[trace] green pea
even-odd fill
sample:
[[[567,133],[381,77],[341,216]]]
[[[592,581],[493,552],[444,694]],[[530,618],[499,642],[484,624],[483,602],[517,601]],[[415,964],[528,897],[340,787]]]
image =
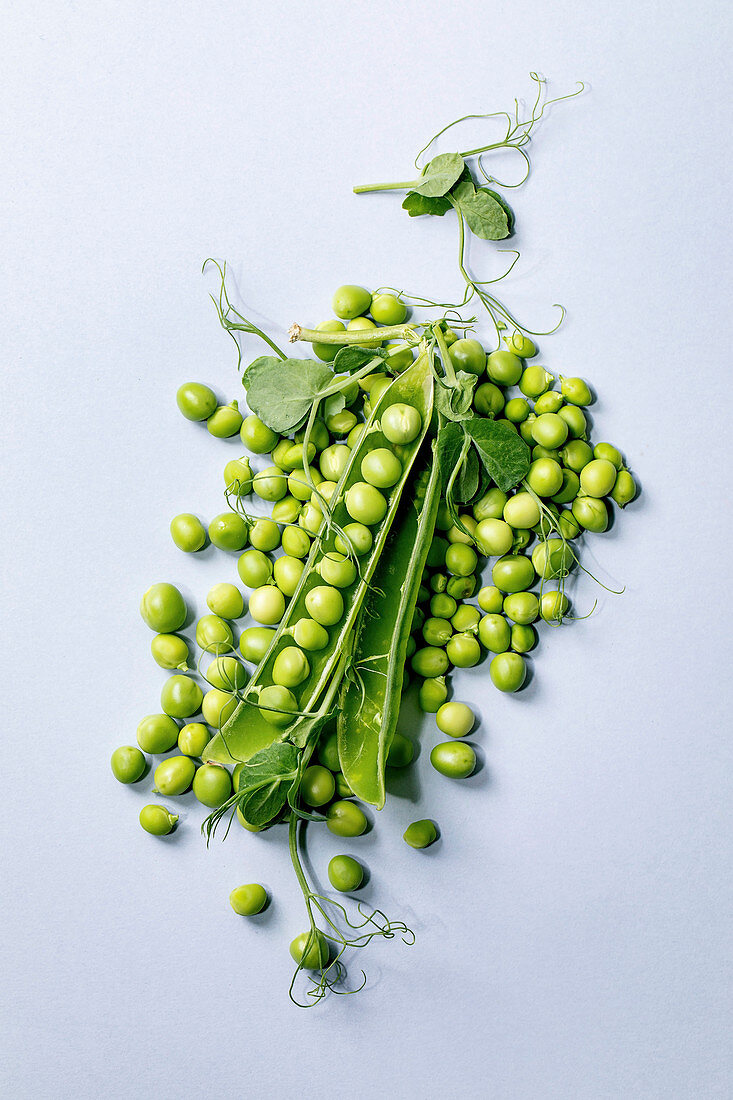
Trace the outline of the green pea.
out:
[[[532,358],[537,354],[537,348],[531,339],[519,331],[515,331],[511,337],[505,337],[504,341],[509,350],[523,359]]]
[[[281,539],[279,526],[272,520],[262,517],[256,520],[249,533],[249,541],[253,547],[263,552],[269,552],[274,550],[279,547]]]
[[[283,728],[291,723],[298,708],[296,698],[290,690],[281,685],[270,685],[261,690],[258,697],[258,707],[265,720],[276,727]]]
[[[373,536],[368,527],[361,523],[349,523],[343,529],[344,540],[340,534],[336,536],[334,544],[337,551],[342,554],[354,554],[359,557],[369,552],[373,544]]]
[[[287,527],[282,534],[282,547],[286,555],[291,558],[303,559],[307,557],[310,551],[311,545],[311,540],[307,533],[299,528],[295,527]]]
[[[211,737],[208,727],[202,723],[188,723],[181,728],[178,738],[178,749],[185,756],[200,758],[205,750]]]
[[[178,820],[178,815],[170,814],[165,807],[157,804],[148,804],[140,810],[139,820],[141,827],[147,832],[153,835],[160,836],[168,835],[174,828]]]
[[[626,469],[622,469],[618,474],[613,488],[610,495],[614,502],[623,508],[634,499],[637,493],[637,486],[631,474]]]
[[[274,503],[271,512],[272,519],[279,523],[291,524],[297,522],[303,509],[303,503],[289,495],[287,495],[280,500]]]
[[[530,447],[534,445],[534,438],[532,433],[532,429],[537,417],[534,413],[531,413],[524,421],[519,424],[519,433],[524,442]]]
[[[151,640],[151,652],[154,659],[159,666],[166,669],[175,669],[186,671],[188,667],[187,660],[189,655],[188,646],[184,639],[174,634],[158,634]]]
[[[488,490],[472,508],[473,514],[475,518],[479,523],[487,519],[501,519],[507,500],[507,495],[497,488]]]
[[[123,746],[116,749],[111,755],[111,769],[115,778],[122,783],[128,784],[135,783],[144,773],[146,766],[146,758],[140,750],[133,746]]]
[[[285,647],[280,651],[275,659],[272,669],[272,679],[275,684],[289,688],[295,687],[304,682],[310,674],[310,665],[305,653],[296,645]]]
[[[183,794],[191,785],[196,769],[192,760],[186,756],[176,756],[163,760],[157,767],[154,773],[155,793],[159,793],[165,796],[173,796]]]
[[[304,561],[284,554],[275,560],[273,572],[275,583],[282,593],[287,597],[292,597],[296,591],[305,567]],[[250,602],[250,613],[251,611],[251,600]]]
[[[451,576],[448,581],[446,589],[447,594],[451,596],[455,599],[463,599],[470,598],[473,594],[475,590],[477,581],[475,575],[468,575],[466,576]]]
[[[473,573],[476,568],[478,560],[476,553],[471,547],[461,544],[453,544],[448,547],[445,557],[445,563],[448,574],[464,577]]]
[[[540,458],[531,463],[526,480],[531,489],[540,497],[550,497],[559,491],[563,483],[563,475],[561,466],[557,461],[547,458]]]
[[[234,712],[238,704],[237,696],[220,689],[213,688],[204,695],[201,710],[206,723],[216,728],[221,728],[228,720]]]
[[[502,652],[493,658],[489,667],[490,676],[494,685],[504,693],[512,693],[520,689],[526,676],[526,666],[523,658],[520,654],[513,652]]]
[[[398,325],[403,323],[407,315],[407,305],[398,297],[390,293],[380,293],[373,296],[371,300],[370,311],[375,321],[383,325]]]
[[[422,629],[423,638],[428,646],[445,646],[453,634],[453,629],[450,622],[445,619],[436,617],[430,617],[426,619]]]
[[[176,516],[171,520],[170,527],[171,536],[175,545],[184,552],[190,553],[197,552],[206,544],[206,531],[200,521],[194,514],[184,513]]]
[[[486,519],[479,522],[476,529],[476,544],[480,552],[486,556],[500,556],[505,554],[511,549],[513,540],[513,531],[507,522],[499,519]]]
[[[500,590],[494,586],[485,586],[480,589],[477,597],[477,601],[482,611],[489,613],[497,613],[502,610],[503,600],[503,596]]]
[[[434,573],[430,578],[430,587],[433,592],[437,594],[441,594],[446,592],[448,578],[446,574],[442,573]]]
[[[196,627],[196,642],[203,651],[217,654],[228,653],[234,646],[234,641],[232,629],[226,621],[217,615],[204,615],[198,621]]]
[[[305,504],[298,518],[299,526],[309,534],[314,536],[318,534],[323,523],[323,512],[319,505],[311,500]]]
[[[352,411],[345,409],[340,412],[327,416],[325,423],[330,433],[337,437],[343,437],[348,435],[357,423],[357,417]]]
[[[236,586],[227,582],[222,582],[213,586],[209,591],[206,598],[207,605],[213,614],[226,620],[236,620],[244,614],[244,600],[242,594]]]
[[[475,536],[478,525],[475,519],[471,516],[462,513],[459,517],[462,527],[455,525],[451,525],[446,531],[446,536],[449,542],[453,544],[459,543],[472,546],[475,540]],[[465,531],[461,529],[465,527]]]
[[[522,555],[507,555],[496,562],[492,570],[492,577],[495,586],[505,593],[519,592],[529,588],[534,583],[535,573],[532,563],[529,558]]]
[[[198,768],[193,780],[193,792],[198,801],[205,806],[212,808],[220,807],[230,796],[232,792],[231,781],[229,773],[225,768],[217,764],[205,764]]]
[[[238,402],[234,399],[230,404],[217,407],[207,420],[207,426],[209,433],[218,438],[228,438],[240,432],[243,422],[242,416],[238,409]]]
[[[404,445],[413,442],[418,436],[422,428],[422,419],[418,410],[405,403],[399,402],[391,405],[382,413],[380,425],[382,433],[391,444]]]
[[[556,462],[560,462],[560,451],[557,449],[552,449],[544,447],[540,445],[535,445],[532,450],[532,459],[537,460],[543,458],[552,460]]]
[[[250,588],[257,588],[267,583],[272,575],[273,567],[271,560],[260,550],[252,549],[244,552],[238,560],[238,572],[243,584]]]
[[[502,390],[492,382],[486,382],[476,387],[473,397],[473,404],[476,411],[481,417],[495,418],[503,411],[505,404],[505,397]]]
[[[587,530],[597,533],[605,531],[609,521],[609,515],[607,507],[604,501],[595,497],[587,496],[579,496],[572,502],[572,513],[580,525]]]
[[[161,705],[164,712],[175,718],[182,718],[191,716],[199,712],[203,698],[203,692],[197,683],[187,675],[177,674],[168,678],[161,691]]]
[[[408,766],[412,761],[414,757],[415,749],[414,743],[408,738],[398,732],[395,732],[387,755],[386,762],[388,766],[396,768],[402,768]]]
[[[254,475],[252,486],[254,493],[262,499],[271,502],[276,502],[283,499],[288,491],[288,477],[279,466],[272,465]]]
[[[474,667],[481,660],[481,649],[479,643],[472,633],[465,632],[454,634],[446,646],[446,653],[450,662],[456,667],[461,668]]]
[[[166,583],[157,583],[148,588],[141,599],[140,612],[145,624],[157,633],[170,633],[176,631],[184,625],[187,612],[185,602],[179,590],[173,585]]]
[[[479,377],[485,371],[487,359],[485,350],[477,340],[468,338],[463,338],[456,341],[450,348],[449,355],[456,370],[460,370]]]
[[[347,855],[337,855],[330,860],[328,866],[328,875],[331,885],[340,892],[350,892],[358,889],[362,884],[364,877],[364,870],[360,863],[352,857]]]
[[[242,441],[249,451],[255,454],[264,454],[270,452],[277,443],[279,438],[278,434],[266,425],[255,414],[246,417],[241,425],[240,436]]]
[[[585,381],[580,378],[561,378],[561,392],[566,401],[575,406],[587,406],[591,404],[593,399],[590,389]]]
[[[512,549],[512,553],[515,554],[519,553],[527,547],[532,539],[533,533],[532,531],[523,529],[518,529],[514,531],[514,535]]]
[[[341,347],[337,344],[333,344],[313,343],[312,349],[317,358],[325,362],[332,362],[335,358]],[[316,330],[333,333],[346,331],[346,327],[340,320],[327,320],[316,325]]]
[[[582,470],[592,459],[593,455],[592,450],[588,444],[584,441],[579,439],[573,439],[564,446],[561,451],[561,458],[564,465],[575,473],[579,474]]]
[[[465,737],[470,733],[475,723],[475,717],[473,711],[465,703],[455,702],[445,702],[438,710],[436,714],[436,723],[441,732],[455,738]]]
[[[402,474],[402,463],[392,451],[386,448],[376,448],[365,456],[361,464],[361,473],[365,482],[378,488],[389,488],[398,482]]]
[[[526,624],[516,623],[512,626],[511,633],[511,648],[515,653],[523,654],[531,651],[537,643],[537,634],[533,626]]]
[[[287,483],[290,494],[297,499],[305,502],[310,500],[313,495],[313,485],[317,490],[324,480],[320,472],[310,465],[308,471],[312,485],[308,482],[308,476],[303,469],[297,470],[291,473]]]
[[[576,538],[580,535],[582,529],[570,510],[563,510],[558,519],[558,527],[559,533],[569,540]]]
[[[306,768],[301,779],[300,790],[301,795],[306,804],[315,807],[320,807],[331,801],[335,792],[335,780],[332,772],[320,765],[313,765]]]
[[[570,439],[580,439],[585,440],[588,430],[588,426],[585,416],[580,408],[572,405],[562,407],[559,411],[559,415],[564,421],[568,427],[568,435]]]
[[[543,620],[550,623],[561,623],[569,608],[569,600],[564,594],[558,591],[547,591],[543,593],[540,602],[540,615]]]
[[[437,831],[434,823],[428,819],[423,819],[411,823],[404,832],[403,837],[404,841],[410,846],[415,849],[425,849],[437,840]]]
[[[320,651],[328,645],[329,639],[328,633],[322,625],[309,618],[301,618],[292,629],[292,635],[297,645],[303,649],[310,652]]]
[[[387,501],[381,492],[375,487],[365,482],[357,482],[348,489],[345,495],[346,508],[352,519],[368,526],[372,526],[380,522],[385,516],[387,509]]]
[[[508,619],[515,623],[522,625],[534,622],[539,614],[539,599],[533,592],[521,591],[506,596],[503,603],[503,610]]]
[[[389,355],[387,362],[390,372],[397,374],[401,373],[409,367],[413,361],[413,349],[408,345],[399,342],[395,343],[390,343],[386,345]]]
[[[564,444],[568,436],[568,425],[560,415],[555,413],[543,413],[532,423],[532,435],[536,443],[544,448],[559,448]]]
[[[435,770],[447,777],[457,779],[463,779],[472,774],[476,766],[476,753],[470,745],[461,741],[439,743],[433,748],[430,755],[430,761]]]
[[[490,380],[503,386],[510,386],[518,383],[523,372],[523,365],[521,360],[510,351],[498,350],[489,354],[487,358],[487,372]]]
[[[519,383],[519,387],[522,393],[529,397],[536,398],[540,397],[547,391],[553,380],[553,376],[546,371],[544,367],[537,365],[533,365],[524,369]]]
[[[552,538],[541,541],[534,549],[532,555],[532,563],[538,575],[544,579],[555,579],[567,576],[575,564],[575,557],[571,548],[560,539]]]
[[[140,747],[145,753],[160,754],[167,752],[176,745],[179,733],[179,728],[176,722],[167,714],[149,715],[142,719],[137,728],[137,740]]]
[[[372,297],[371,292],[360,286],[348,284],[339,287],[334,293],[332,301],[332,308],[337,317],[347,320],[355,318],[366,313],[370,308]]]
[[[249,459],[245,457],[232,460],[226,464],[223,474],[227,491],[239,497],[247,496],[251,493],[253,474]]]
[[[457,606],[456,600],[445,593],[438,593],[430,600],[430,611],[432,616],[438,619],[447,620],[456,612]]]
[[[354,793],[353,791],[344,777],[340,772],[335,775],[335,788],[336,794],[339,799],[354,797]]]
[[[503,616],[497,613],[486,613],[479,622],[478,633],[481,644],[490,651],[496,653],[503,653],[509,648],[511,635],[509,624]]]
[[[261,662],[268,650],[276,632],[272,629],[265,627],[250,627],[241,633],[239,643],[240,651],[245,660],[257,664]]]
[[[176,395],[176,400],[179,410],[185,418],[191,421],[202,421],[211,416],[217,406],[217,400],[213,391],[207,386],[200,383],[190,382],[180,386]]]
[[[310,931],[302,933],[294,938],[290,945],[290,954],[294,961],[304,969],[313,970],[323,969],[327,965],[330,952],[328,942],[320,931],[314,933]]]
[[[518,424],[527,419],[531,411],[529,403],[523,398],[514,398],[507,402],[504,411],[504,417],[512,423]]]
[[[442,677],[424,679],[419,689],[418,698],[419,707],[423,713],[435,713],[447,698],[448,693],[445,681]]]
[[[207,680],[213,687],[230,692],[243,688],[248,679],[248,674],[240,662],[232,656],[216,656],[209,665],[205,675]]]
[[[252,916],[261,912],[267,903],[268,897],[266,890],[259,884],[246,884],[235,888],[229,895],[230,904],[235,913],[244,916]]]
[[[431,679],[442,676],[447,672],[449,665],[448,657],[442,648],[431,646],[426,646],[416,651],[411,660],[411,668],[420,676]]]
[[[277,445],[273,448],[271,457],[275,466],[280,470],[284,471],[283,463],[286,455],[289,453],[292,443],[288,438],[283,438],[278,441]]]
[[[321,560],[315,568],[326,583],[338,588],[346,588],[355,582],[357,574],[356,567],[351,559],[339,553],[328,552]]]
[[[617,476],[617,469],[610,460],[603,458],[595,458],[584,467],[580,473],[580,487],[583,493],[589,496],[599,498],[607,496],[613,490]]]
[[[340,769],[340,763],[338,749],[338,740],[336,732],[331,732],[320,741],[317,752],[320,762],[329,770],[337,773]]]
[[[481,616],[478,609],[470,605],[461,605],[455,612],[451,619],[451,624],[455,632],[462,633],[468,631],[473,631],[477,625]]]
[[[546,413],[557,413],[562,408],[564,401],[562,394],[556,391],[549,391],[541,394],[535,401],[534,411],[537,416]]]
[[[516,492],[507,502],[504,508],[504,521],[515,529],[524,529],[531,528],[540,521],[540,506],[536,498],[530,492]]]
[[[559,491],[552,496],[552,501],[557,504],[568,503],[572,501],[578,493],[580,486],[580,481],[578,475],[572,470],[565,468],[563,471],[563,482]]]
[[[344,602],[340,591],[333,587],[324,585],[312,588],[305,597],[306,608],[311,618],[321,625],[326,627],[334,625],[340,621],[344,612]]]
[[[309,440],[314,447],[316,452],[320,452],[328,446],[330,442],[330,435],[323,419],[317,417],[313,423],[311,428]],[[295,433],[295,437],[296,442],[303,443],[305,439],[305,426]]]
[[[285,595],[281,589],[272,585],[265,585],[253,590],[249,603],[249,612],[254,621],[263,625],[271,626],[280,623],[285,611]]]
[[[321,452],[319,463],[320,471],[324,478],[338,482],[344,471],[352,453],[351,447],[344,444],[334,444],[327,447]]]
[[[329,831],[339,836],[346,837],[355,837],[363,834],[368,826],[368,821],[362,810],[352,802],[343,800],[337,800],[330,805],[326,814],[326,821]]]
[[[218,515],[210,522],[208,530],[210,540],[212,544],[220,549],[230,551],[242,551],[246,545],[248,538],[248,526],[245,520],[239,515],[233,511]]]

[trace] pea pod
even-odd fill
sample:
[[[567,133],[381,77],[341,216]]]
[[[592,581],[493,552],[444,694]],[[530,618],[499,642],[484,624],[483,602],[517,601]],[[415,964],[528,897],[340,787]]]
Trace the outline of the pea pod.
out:
[[[350,486],[360,481],[362,459],[374,448],[391,446],[379,427],[379,418],[389,406],[398,402],[410,403],[421,415],[422,427],[418,436],[401,450],[403,470],[399,481],[389,490],[387,512],[374,530],[374,541],[370,552],[359,558],[360,573],[351,585],[340,589],[345,609],[340,621],[329,629],[329,643],[322,650],[309,654],[310,668],[308,677],[298,688],[298,704],[300,711],[312,714],[329,682],[340,657],[348,647],[354,625],[399,505],[401,494],[430,423],[433,403],[433,377],[429,353],[424,351],[403,374],[394,379],[375,407],[330,500],[334,525],[315,539],[300,581],[270,646],[242,694],[242,700],[223,727],[206,748],[206,760],[228,764],[245,760],[275,741],[286,737],[298,745],[300,739],[300,724],[309,720],[304,717],[296,719],[285,729],[276,729],[264,716],[257,704],[256,691],[273,684],[272,670],[275,659],[284,649],[293,644],[290,628],[308,615],[305,599],[311,591],[323,583],[315,567],[325,554],[334,551],[338,530],[351,521],[343,499]]]
[[[440,467],[431,452],[431,461],[418,479],[414,500],[409,502],[393,527],[383,555],[373,577],[372,587],[364,603],[352,639],[350,669],[344,679],[339,699],[337,727],[339,756],[343,775],[356,796],[382,809],[385,801],[385,767],[399,712],[407,647],[420,584],[435,528],[441,493]]]

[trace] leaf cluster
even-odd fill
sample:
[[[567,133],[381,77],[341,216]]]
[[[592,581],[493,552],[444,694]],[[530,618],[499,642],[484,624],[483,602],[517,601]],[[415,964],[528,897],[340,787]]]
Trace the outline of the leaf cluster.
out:
[[[478,186],[470,168],[459,153],[439,155],[427,163],[419,180],[415,182],[401,204],[411,217],[426,215],[442,216],[452,207],[463,217],[470,231],[477,237],[487,240],[502,240],[510,236],[513,228],[513,218],[510,208],[496,192],[486,187]]]
[[[527,473],[530,463],[530,449],[510,426],[501,422],[473,416],[458,420],[450,420],[442,416],[437,438],[436,457],[440,467],[449,507],[470,502],[483,490],[490,479],[504,492],[516,486]]]
[[[261,356],[253,361],[243,372],[242,381],[247,393],[247,401],[249,409],[274,431],[284,434],[300,427],[307,417],[314,402],[328,396],[329,400],[329,414],[340,411],[346,404],[342,393],[326,393],[333,386],[335,379],[333,371],[323,363],[310,359],[279,359],[273,356]]]

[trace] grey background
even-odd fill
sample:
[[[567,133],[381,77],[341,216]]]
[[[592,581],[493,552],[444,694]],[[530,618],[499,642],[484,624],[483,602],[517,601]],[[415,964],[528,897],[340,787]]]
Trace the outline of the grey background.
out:
[[[2,600],[5,671],[3,796],[4,842],[2,1082],[9,1098],[139,1098],[329,1095],[516,1098],[719,1097],[731,1095],[727,1018],[729,704],[730,368],[728,190],[728,7],[722,3],[462,3],[344,4],[128,3],[10,3],[4,17],[1,188],[4,230],[0,340],[3,379]],[[337,847],[360,854],[373,870],[367,898],[415,927],[417,945],[376,944],[364,959],[369,989],[302,1013],[287,1002],[288,941],[304,922],[281,834],[242,834],[205,852],[190,797],[176,839],[157,844],[135,822],[146,792],[116,785],[107,757],[156,706],[163,672],[152,665],[136,603],[152,580],[176,581],[200,612],[208,585],[234,576],[234,558],[179,555],[166,532],[171,515],[189,509],[209,518],[220,510],[223,462],[240,451],[181,420],[172,398],[181,380],[205,379],[227,398],[238,392],[232,345],[217,325],[200,265],[208,254],[228,259],[247,311],[275,327],[322,318],[339,283],[390,284],[437,297],[456,295],[455,225],[407,220],[394,196],[353,197],[353,183],[403,178],[419,145],[443,123],[467,111],[499,109],[531,93],[528,71],[539,68],[559,93],[584,77],[590,93],[556,109],[536,134],[533,180],[513,197],[524,259],[502,296],[542,327],[557,300],[570,310],[563,330],[540,344],[550,370],[587,376],[599,391],[594,434],[624,447],[645,493],[589,551],[590,567],[623,598],[581,582],[574,605],[597,613],[558,632],[544,631],[530,690],[509,699],[492,690],[485,665],[455,678],[456,695],[480,707],[483,771],[461,785],[432,774],[427,758],[437,730],[425,720],[414,780],[398,787],[369,836],[342,844],[317,834],[310,849],[317,869]],[[257,924],[234,918],[226,899],[232,886],[258,879],[271,889],[275,904]],[[407,851],[400,834],[412,818],[437,818],[444,839],[426,854]],[[490,247],[471,252],[476,272],[497,273]]]

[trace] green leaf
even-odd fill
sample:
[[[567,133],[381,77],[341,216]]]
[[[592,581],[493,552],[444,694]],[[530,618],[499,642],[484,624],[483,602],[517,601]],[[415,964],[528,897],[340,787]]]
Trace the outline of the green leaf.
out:
[[[387,357],[388,353],[384,348],[364,348],[356,346],[344,346],[338,352],[333,363],[333,367],[335,374],[347,373],[351,374],[372,362],[376,365],[381,365],[381,361]]]
[[[464,169],[464,160],[458,153],[438,154],[424,168],[420,179],[413,184],[412,190],[425,197],[433,198],[445,195],[459,179]]]
[[[468,452],[460,469],[454,485],[454,496],[456,501],[460,503],[467,503],[475,496],[479,486],[480,478],[480,462],[476,451],[473,446]]]
[[[481,189],[483,190],[494,199],[498,202],[506,214],[508,227],[508,235],[511,236],[514,230],[514,215],[513,211],[503,196],[489,188],[485,187]]]
[[[500,489],[505,492],[519,483],[528,471],[530,463],[530,450],[514,429],[500,421],[493,421],[478,417],[464,422],[459,426],[473,439],[483,466]]]
[[[509,225],[506,212],[503,206],[491,192],[484,188],[477,189],[472,183],[466,181],[458,184],[451,193],[472,234],[482,239],[499,240],[506,238],[509,234]]]
[[[448,420],[440,425],[436,442],[436,460],[441,470],[443,485],[447,485],[459,459],[464,440],[464,432],[460,423]]]
[[[252,825],[263,827],[278,817],[286,803],[289,788],[297,774],[300,754],[294,745],[287,742],[277,742],[260,751],[244,763],[239,778],[238,803],[244,817]]]
[[[435,408],[449,420],[458,421],[471,418],[475,415],[472,409],[473,392],[478,380],[476,375],[459,370],[456,374],[457,386],[448,386],[442,379],[436,379],[435,396]]]
[[[333,380],[333,373],[325,364],[309,359],[290,359],[280,360],[273,357],[262,357],[247,368],[244,379],[249,407],[260,419],[274,431],[284,434],[300,426],[308,414],[314,400]]]
[[[406,210],[410,217],[426,215],[442,216],[451,209],[451,202],[445,197],[441,196],[430,198],[413,191],[409,191],[402,203],[402,208]]]
[[[344,410],[346,403],[345,397],[343,392],[339,392],[329,396],[324,402],[322,414],[324,418],[328,418],[337,414]]]

